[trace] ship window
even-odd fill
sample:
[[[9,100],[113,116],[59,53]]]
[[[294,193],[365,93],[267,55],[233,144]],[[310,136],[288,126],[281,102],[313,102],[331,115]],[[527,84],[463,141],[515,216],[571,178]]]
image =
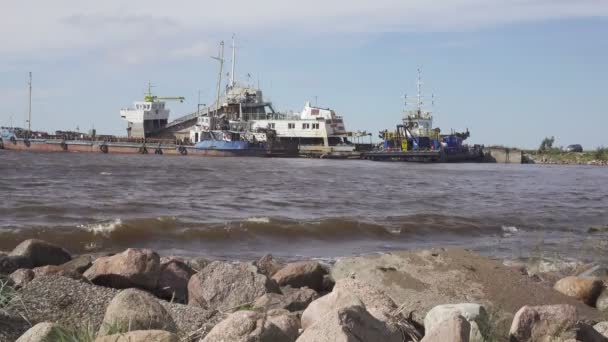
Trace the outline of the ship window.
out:
[[[268,125],[270,129],[274,129],[275,127],[275,123],[269,123],[269,125]]]
[[[288,129],[295,129],[295,123],[288,123]]]
[[[319,129],[319,124],[317,123],[313,124],[312,123],[312,128],[315,129]]]
[[[302,125],[302,129],[308,129],[310,128],[310,124],[306,123],[303,123]]]

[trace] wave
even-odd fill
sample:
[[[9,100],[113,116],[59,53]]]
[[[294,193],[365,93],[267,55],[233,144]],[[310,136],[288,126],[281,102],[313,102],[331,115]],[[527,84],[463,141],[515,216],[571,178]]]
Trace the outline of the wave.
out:
[[[123,220],[118,218],[111,220],[69,227],[39,227],[23,229],[0,229],[0,249],[9,249],[24,239],[38,238],[61,245],[75,252],[84,252],[93,249],[117,249],[129,247],[154,245],[181,246],[198,242],[221,244],[226,243],[245,243],[249,241],[276,241],[282,243],[289,243],[301,241],[319,241],[332,242],[366,240],[389,241],[420,238],[444,234],[450,234],[462,237],[495,234],[501,234],[501,225],[494,226],[485,224],[480,220],[458,217],[429,214],[420,214],[402,217],[390,217],[380,220],[356,218],[329,218],[317,220],[299,220],[265,217],[253,217],[238,221],[203,223],[183,221],[175,217],[163,217]]]

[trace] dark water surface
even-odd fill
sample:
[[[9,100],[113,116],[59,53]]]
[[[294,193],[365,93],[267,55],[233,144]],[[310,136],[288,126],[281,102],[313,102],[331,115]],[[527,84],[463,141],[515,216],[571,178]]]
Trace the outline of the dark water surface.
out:
[[[599,167],[477,164],[414,164],[343,160],[224,158],[17,152],[0,150],[0,249],[8,250],[25,238],[36,237],[59,243],[74,252],[122,249],[126,247],[150,247],[162,253],[248,259],[268,252],[285,257],[330,257],[399,249],[451,246],[465,246],[494,256],[519,257],[541,252],[579,258],[606,258],[606,233],[587,233],[591,226],[608,224],[608,169]]]

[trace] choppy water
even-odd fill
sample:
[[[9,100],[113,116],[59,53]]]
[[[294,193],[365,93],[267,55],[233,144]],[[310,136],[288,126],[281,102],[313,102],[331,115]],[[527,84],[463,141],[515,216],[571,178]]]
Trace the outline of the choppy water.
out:
[[[606,233],[587,233],[590,226],[608,224],[608,169],[599,167],[477,164],[415,164],[303,159],[217,158],[54,153],[26,153],[0,150],[0,249],[9,249],[25,238],[36,237],[59,243],[74,252],[122,249],[126,247],[151,247],[164,254],[200,255],[245,259],[259,256],[267,252],[286,257],[330,257],[390,250],[436,246],[465,246],[491,255],[517,257],[538,253],[587,258],[606,258]]]

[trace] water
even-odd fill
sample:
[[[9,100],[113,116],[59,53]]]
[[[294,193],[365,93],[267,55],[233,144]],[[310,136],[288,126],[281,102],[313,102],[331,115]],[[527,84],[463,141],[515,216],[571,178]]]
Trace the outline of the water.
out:
[[[608,224],[608,171],[602,167],[480,164],[418,164],[341,160],[235,158],[217,158],[59,153],[27,153],[0,150],[0,189],[3,199],[0,203],[0,250],[10,250],[22,239],[35,237],[58,243],[75,253],[91,251],[115,251],[130,247],[150,247],[163,254],[200,255],[222,258],[250,259],[268,252],[288,258],[313,257],[321,258],[415,248],[459,246],[502,257],[522,257],[539,253],[581,258],[606,259],[606,233],[587,233],[590,226]]]

